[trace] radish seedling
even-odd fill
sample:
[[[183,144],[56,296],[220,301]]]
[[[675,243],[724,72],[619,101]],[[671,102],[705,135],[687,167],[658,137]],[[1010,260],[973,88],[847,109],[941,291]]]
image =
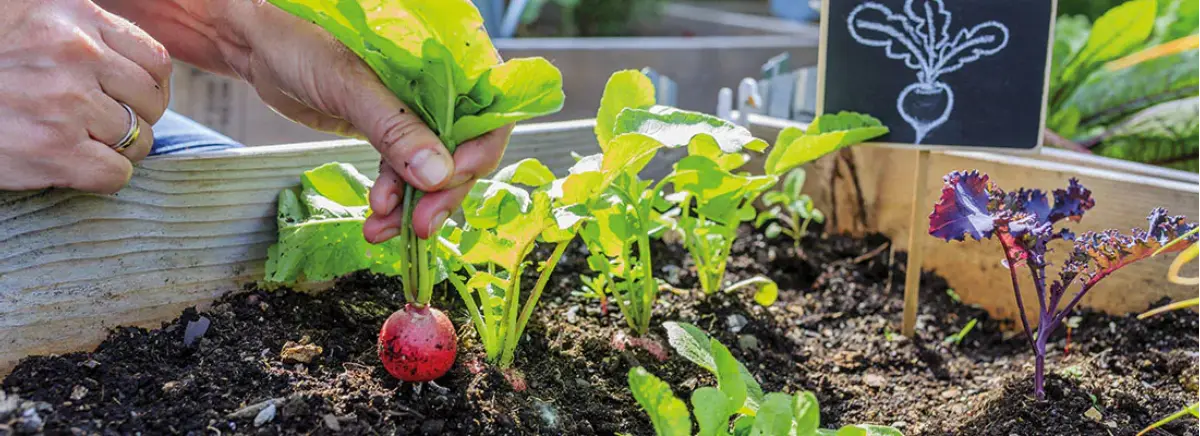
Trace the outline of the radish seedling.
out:
[[[896,106],[900,115],[915,131],[915,142],[920,143],[930,132],[948,120],[954,108],[954,93],[950,86],[939,80],[942,75],[959,70],[966,64],[1000,51],[1008,44],[1009,32],[1007,26],[994,21],[985,22],[969,29],[964,28],[955,33],[950,30],[951,14],[945,8],[942,0],[906,0],[902,15],[895,13],[886,6],[873,2],[866,2],[853,9],[846,20],[851,36],[862,45],[885,48],[887,58],[904,61],[905,65],[917,72],[917,81],[905,87],[898,96]]]
[[[764,393],[760,385],[741,362],[737,361],[725,346],[696,327],[685,323],[667,322],[664,326],[677,353],[712,373],[716,380],[718,387],[704,386],[692,392],[691,401],[699,436],[759,435],[768,436],[903,436],[897,429],[875,425],[847,425],[835,430],[820,428],[820,414],[818,401],[812,392],[803,391],[795,395],[778,392]],[[686,436],[692,434],[692,423],[685,403],[674,395],[669,385],[639,366],[630,369],[628,373],[629,386],[635,399],[648,414],[658,435]]]
[[[484,346],[488,361],[505,369],[513,363],[515,350],[552,272],[587,216],[583,206],[565,201],[551,171],[537,160],[526,159],[502,169],[491,179],[480,180],[468,195],[463,205],[465,223],[461,229],[448,227],[440,238],[442,250],[450,253],[448,278],[463,300]],[[539,275],[525,302],[521,304],[523,271],[530,266],[526,258],[534,249],[538,240],[555,245],[554,250],[540,266],[535,267]],[[532,187],[532,193],[517,185]]]
[[[1078,221],[1095,203],[1090,192],[1072,178],[1067,188],[1053,191],[1054,204],[1051,208],[1044,191],[1020,189],[1014,192],[1006,192],[990,183],[987,176],[976,171],[947,174],[941,196],[930,216],[930,234],[945,240],[989,239],[995,236],[1004,252],[1004,265],[1009,269],[1015,297],[1024,332],[1035,354],[1034,395],[1044,400],[1043,378],[1046,347],[1051,335],[1065,320],[1079,302],[1095,285],[1118,269],[1148,257],[1177,237],[1197,228],[1195,223],[1187,223],[1183,216],[1169,217],[1165,209],[1154,209],[1148,217],[1149,229],[1135,229],[1131,235],[1123,235],[1115,230],[1085,233],[1077,237],[1067,229],[1054,230],[1054,224],[1064,219]],[[1074,241],[1074,248],[1062,265],[1058,278],[1047,287],[1048,243],[1058,240]],[[1018,278],[1018,267],[1027,267],[1038,298],[1036,333],[1026,316]],[[1183,242],[1168,247],[1167,251],[1182,251],[1197,240],[1193,234]],[[1080,283],[1079,289],[1065,306],[1060,305],[1069,288],[1076,282]]]
[[[792,239],[795,250],[799,253],[801,240],[808,235],[808,228],[811,223],[823,223],[825,218],[823,212],[815,208],[812,198],[808,195],[801,193],[807,173],[801,168],[797,168],[787,173],[780,190],[768,192],[763,196],[763,203],[768,209],[759,212],[754,226],[761,228],[766,224],[765,235],[770,238],[774,238],[783,233]]]
[[[558,111],[563,105],[561,72],[543,58],[514,59],[502,63],[486,32],[479,12],[469,0],[405,0],[384,4],[362,0],[270,0],[275,6],[322,27],[362,59],[394,94],[417,114],[435,133],[451,155],[459,144],[511,123]],[[402,311],[393,322],[426,325],[423,315],[445,318],[438,310],[426,308],[431,298],[439,261],[431,241],[416,237],[410,217],[423,193],[407,185],[402,196],[402,223],[398,237],[375,250],[396,253],[399,260],[386,268],[402,276],[404,294],[411,310]],[[393,359],[423,361],[426,356],[441,355],[445,350],[430,347],[454,342],[453,338],[441,337],[429,341],[406,334],[388,337],[389,328],[381,330],[380,355],[386,362]],[[328,241],[314,240],[300,252],[277,250],[276,254],[290,264],[330,261],[334,250]],[[360,266],[362,254],[351,253],[350,259],[335,259],[339,266]],[[324,275],[339,275],[353,270],[329,268]],[[439,327],[426,330],[432,335],[454,332]],[[343,227],[358,227],[361,234],[361,221],[343,223]],[[409,381],[411,373],[392,374]],[[268,270],[269,277],[280,272]],[[406,163],[391,162],[395,167]],[[442,326],[440,321],[428,325]]]

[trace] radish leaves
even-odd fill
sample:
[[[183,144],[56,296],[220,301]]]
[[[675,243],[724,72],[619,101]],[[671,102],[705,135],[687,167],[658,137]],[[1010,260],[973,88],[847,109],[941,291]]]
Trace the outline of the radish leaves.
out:
[[[811,392],[803,391],[795,395],[778,392],[764,394],[754,378],[723,344],[690,323],[663,323],[671,338],[670,342],[677,352],[713,373],[717,382],[716,388],[706,386],[696,389],[690,397],[700,436],[756,435],[771,436],[781,435],[810,436],[826,435],[903,436],[899,431],[891,427],[871,425],[848,425],[835,430],[820,429],[819,403]],[[629,386],[636,400],[649,415],[658,435],[689,435],[692,428],[685,404],[675,396],[667,384],[639,366],[629,369]],[[733,432],[729,431],[731,418],[733,418]]]
[[[401,270],[397,254],[399,241],[391,241],[375,246],[362,239],[362,224],[368,212],[367,194],[372,182],[350,165],[335,162],[326,164],[303,173],[300,187],[281,191],[278,197],[278,242],[269,247],[264,282],[271,284],[295,284],[302,281],[327,281],[358,270],[368,270],[376,273],[395,274]]]
[[[768,154],[764,167],[767,174],[780,175],[795,167],[815,160],[838,149],[863,142],[886,134],[889,130],[879,120],[868,115],[849,112],[842,112],[835,114],[827,114],[816,118],[805,131],[795,127],[788,127],[781,131],[777,138],[775,145]]]
[[[394,94],[411,108],[437,135],[451,154],[462,142],[514,122],[556,112],[561,109],[563,101],[561,72],[543,58],[517,59],[502,63],[484,28],[480,13],[469,0],[404,0],[389,2],[378,0],[270,0],[275,6],[322,27],[362,59]],[[436,259],[426,241],[418,239],[410,225],[404,225],[398,238],[404,290],[411,303],[421,306],[427,304],[431,296]],[[411,222],[411,215],[422,193],[406,185],[402,205],[405,222]]]

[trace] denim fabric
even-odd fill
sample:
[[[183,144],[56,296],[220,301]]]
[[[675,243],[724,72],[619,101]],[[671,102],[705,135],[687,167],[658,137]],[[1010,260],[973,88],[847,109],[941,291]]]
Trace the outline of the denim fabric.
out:
[[[217,132],[175,112],[168,110],[153,127],[154,141],[150,155],[194,153],[242,147],[243,145]]]

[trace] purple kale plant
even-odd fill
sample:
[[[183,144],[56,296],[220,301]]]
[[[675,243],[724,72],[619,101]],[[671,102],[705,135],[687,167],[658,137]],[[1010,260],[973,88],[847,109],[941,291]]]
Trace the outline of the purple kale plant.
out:
[[[1077,236],[1066,228],[1055,229],[1055,224],[1064,220],[1077,221],[1096,204],[1090,192],[1075,179],[1071,179],[1066,189],[1055,189],[1052,207],[1044,191],[1026,188],[1007,193],[989,182],[988,176],[977,171],[963,172],[955,171],[945,176],[941,196],[930,216],[930,234],[947,241],[996,239],[1004,250],[1003,264],[1008,268],[1024,332],[1035,354],[1034,395],[1040,400],[1044,399],[1044,365],[1046,346],[1051,336],[1086,293],[1102,280],[1120,268],[1151,256],[1166,244],[1197,227],[1180,216],[1169,216],[1164,208],[1155,208],[1148,216],[1148,229],[1134,229],[1131,235],[1122,234],[1116,230],[1083,233]],[[1018,273],[1024,268],[1032,278],[1038,299],[1038,315],[1036,331],[1031,328],[1019,287]],[[1057,240],[1073,241],[1073,249],[1059,270],[1058,277],[1048,284],[1046,255],[1049,243]],[[1186,242],[1170,246],[1166,251],[1181,251],[1197,241],[1193,234]],[[1077,284],[1078,290],[1062,305],[1069,289]]]

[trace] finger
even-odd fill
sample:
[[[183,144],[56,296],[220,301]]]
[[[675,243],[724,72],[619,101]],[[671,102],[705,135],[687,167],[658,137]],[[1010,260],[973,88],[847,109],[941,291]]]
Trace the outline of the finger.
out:
[[[99,26],[102,41],[122,57],[138,67],[148,75],[152,84],[159,92],[153,95],[161,99],[159,105],[165,108],[169,99],[169,82],[172,70],[171,58],[164,46],[140,28],[121,17],[104,11],[104,15],[108,20],[108,25]],[[161,114],[154,115],[149,113],[144,113],[148,121],[155,123]]]
[[[451,213],[459,208],[463,200],[475,184],[475,180],[471,180],[458,186],[424,195],[419,201],[413,212],[412,222],[414,231],[419,238],[427,238],[437,232],[442,226]]]
[[[56,184],[63,187],[89,192],[108,194],[116,193],[127,184],[132,175],[132,163],[125,157],[111,149],[109,146],[93,140],[86,140],[78,146],[75,154],[78,158],[73,160],[72,167],[63,172],[62,180]]]
[[[124,138],[130,127],[130,117],[127,110],[111,96],[98,89],[92,92],[88,106],[84,112],[86,127],[91,138],[103,144],[114,145]]]
[[[386,215],[390,214],[399,206],[402,193],[403,182],[400,177],[386,162],[382,162],[380,166],[380,173],[370,191],[369,198],[370,207],[373,213],[381,215]]]
[[[354,72],[340,74],[330,78],[341,91],[336,94],[338,111],[359,130],[363,133],[404,181],[423,191],[430,192],[443,188],[454,171],[454,161],[433,131],[421,120],[419,116],[393,95],[361,61],[354,59],[355,67],[350,67]]]
[[[135,63],[114,52],[110,52],[106,63],[97,70],[98,83],[103,92],[115,100],[129,105],[140,116],[152,122],[157,122],[165,111],[167,106],[164,88],[160,87],[148,73]]]
[[[138,116],[138,136],[134,142],[119,153],[124,156],[129,160],[134,163],[141,161],[150,153],[153,143],[153,136],[152,125],[146,120]]]
[[[402,208],[396,208],[389,214],[373,214],[367,217],[363,225],[363,234],[365,239],[369,242],[375,244],[384,242],[398,235],[400,227],[403,223],[403,212]]]
[[[463,143],[457,147],[454,154],[455,174],[445,188],[455,187],[474,179],[485,177],[497,168],[502,158],[514,126],[510,124]]]

